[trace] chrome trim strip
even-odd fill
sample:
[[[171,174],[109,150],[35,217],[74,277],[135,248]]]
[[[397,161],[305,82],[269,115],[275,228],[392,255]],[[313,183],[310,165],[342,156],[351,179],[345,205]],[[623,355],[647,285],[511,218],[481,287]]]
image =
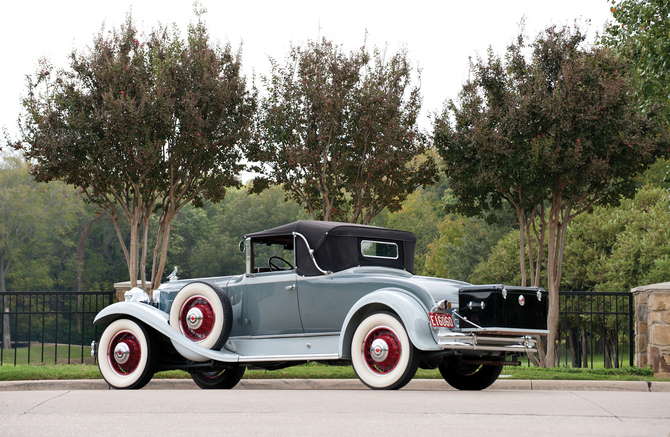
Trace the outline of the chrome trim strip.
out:
[[[466,317],[462,316],[459,314],[457,309],[452,310],[452,314],[457,316],[457,317],[465,322],[470,324],[474,326],[478,329],[486,329],[482,327],[467,319]]]
[[[316,333],[310,334],[306,333],[284,334],[253,336],[250,335],[242,336],[229,337],[228,341],[243,340],[265,339],[288,338],[305,338],[318,337],[335,336],[339,336],[341,332],[334,332],[330,333]]]
[[[309,361],[324,360],[338,360],[339,358],[338,354],[314,354],[310,355],[279,355],[257,356],[239,356],[239,363],[248,362],[260,362],[267,361],[265,362],[282,361],[301,361],[305,360]]]
[[[363,257],[371,258],[388,259],[397,260],[399,257],[399,251],[398,246],[396,243],[380,241],[370,240],[362,240],[360,245],[361,253]],[[366,255],[363,251],[363,245],[364,243],[386,244],[384,245],[394,246],[396,250],[396,257],[383,256],[371,255]]]
[[[548,335],[548,330],[535,329],[517,328],[512,328],[492,327],[482,328],[476,329],[478,328],[462,328],[460,332],[475,333],[500,332],[518,333],[518,335]]]

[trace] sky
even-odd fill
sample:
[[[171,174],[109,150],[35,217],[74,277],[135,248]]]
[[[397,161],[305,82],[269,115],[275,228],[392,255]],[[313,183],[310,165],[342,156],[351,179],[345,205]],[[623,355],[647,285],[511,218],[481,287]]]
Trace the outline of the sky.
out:
[[[367,47],[376,46],[392,54],[405,47],[414,68],[421,69],[422,113],[419,125],[430,130],[430,114],[440,111],[445,101],[456,97],[468,75],[468,58],[486,54],[488,46],[500,55],[519,32],[519,23],[525,15],[525,34],[532,38],[549,25],[573,24],[575,20],[589,21],[588,34],[591,41],[611,17],[609,0],[567,0],[557,1],[535,0],[415,0],[411,2],[351,0],[325,1],[274,0],[253,1],[200,0],[207,10],[204,19],[212,37],[235,48],[242,46],[243,70],[250,82],[254,73],[257,77],[269,73],[268,56],[283,62],[291,44],[302,45],[307,41],[326,37],[347,51],[355,50],[363,45],[367,31]],[[65,67],[72,49],[85,49],[101,29],[118,28],[131,10],[140,31],[148,32],[159,23],[177,25],[184,35],[189,23],[195,21],[192,0],[125,0],[103,1],[77,0],[3,0],[0,11],[3,23],[0,27],[0,79],[3,89],[0,99],[0,129],[6,129],[13,138],[18,132],[16,119],[21,111],[20,101],[26,90],[26,75],[34,73],[41,58],[48,58],[54,65]]]

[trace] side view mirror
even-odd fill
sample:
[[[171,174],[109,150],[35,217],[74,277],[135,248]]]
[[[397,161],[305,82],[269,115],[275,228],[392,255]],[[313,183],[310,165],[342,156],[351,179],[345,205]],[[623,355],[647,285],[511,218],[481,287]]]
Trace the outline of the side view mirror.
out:
[[[242,239],[239,243],[239,248],[240,252],[244,252],[245,250],[245,241],[243,240]]]

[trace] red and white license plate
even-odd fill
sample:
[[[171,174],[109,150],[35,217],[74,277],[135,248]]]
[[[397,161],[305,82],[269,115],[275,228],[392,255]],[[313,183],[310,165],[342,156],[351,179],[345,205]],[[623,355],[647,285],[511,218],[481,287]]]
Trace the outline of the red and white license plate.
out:
[[[429,317],[430,319],[431,325],[435,327],[439,327],[454,328],[454,323],[451,314],[437,313],[429,313]]]

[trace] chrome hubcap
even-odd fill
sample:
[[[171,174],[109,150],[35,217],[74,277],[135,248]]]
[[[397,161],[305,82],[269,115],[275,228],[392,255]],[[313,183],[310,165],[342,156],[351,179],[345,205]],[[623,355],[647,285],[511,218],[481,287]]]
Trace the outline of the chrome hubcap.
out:
[[[194,330],[198,329],[202,325],[203,317],[202,311],[198,307],[193,307],[188,311],[186,319],[189,328]]]
[[[370,349],[370,354],[372,359],[376,362],[383,362],[388,356],[388,349],[389,351],[388,344],[382,339],[377,339],[372,342]]]
[[[130,356],[130,349],[128,345],[124,342],[119,342],[116,346],[114,350],[114,357],[115,361],[119,364],[123,364],[127,362]]]

